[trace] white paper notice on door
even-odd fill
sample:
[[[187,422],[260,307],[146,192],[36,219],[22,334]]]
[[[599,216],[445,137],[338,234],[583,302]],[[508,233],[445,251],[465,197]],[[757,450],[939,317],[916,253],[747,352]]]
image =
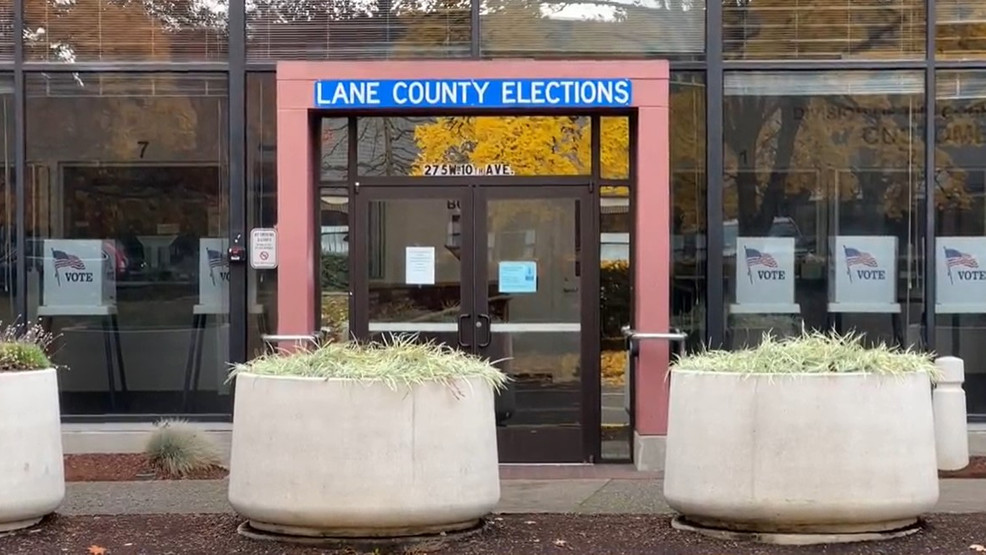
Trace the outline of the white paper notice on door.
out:
[[[405,266],[405,283],[409,285],[433,285],[435,282],[435,248],[430,246],[428,247],[406,247]]]

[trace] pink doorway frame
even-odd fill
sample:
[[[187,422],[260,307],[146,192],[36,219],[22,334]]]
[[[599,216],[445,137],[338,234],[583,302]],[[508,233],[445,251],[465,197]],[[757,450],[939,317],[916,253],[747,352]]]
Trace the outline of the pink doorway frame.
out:
[[[311,334],[316,318],[315,223],[319,141],[313,126],[315,81],[322,79],[521,79],[528,78],[631,79],[633,86],[632,106],[637,116],[634,212],[636,212],[633,247],[635,329],[642,332],[668,332],[669,325],[671,265],[670,234],[669,71],[666,61],[593,61],[467,60],[459,61],[278,62],[277,67],[277,177],[279,266],[278,271],[278,334],[291,335]],[[638,436],[664,436],[667,430],[668,388],[666,377],[671,347],[663,342],[642,342],[635,380],[635,431]]]

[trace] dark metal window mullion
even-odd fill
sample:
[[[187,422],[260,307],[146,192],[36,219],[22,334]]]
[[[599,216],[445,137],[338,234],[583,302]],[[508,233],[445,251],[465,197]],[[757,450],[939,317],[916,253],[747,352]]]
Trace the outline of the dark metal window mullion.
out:
[[[600,183],[602,172],[601,152],[602,134],[602,118],[598,115],[592,115],[590,121],[590,169],[591,175],[588,213],[592,215],[591,221],[583,223],[576,218],[576,237],[579,242],[584,231],[589,231],[589,239],[593,244],[577,243],[576,250],[580,273],[579,278],[584,291],[581,310],[583,322],[583,333],[592,329],[592,337],[582,337],[583,347],[583,367],[590,370],[590,383],[584,383],[582,402],[588,404],[582,412],[586,421],[583,436],[585,440],[584,452],[590,463],[600,462],[602,457],[601,370],[600,354],[601,348],[601,324],[600,281],[601,265],[598,253],[601,249],[601,234]],[[576,214],[582,211],[576,202]],[[587,271],[590,262],[592,266]],[[580,229],[584,225],[587,229]]]
[[[937,102],[936,77],[936,29],[937,25],[936,0],[926,0],[926,48],[927,64],[925,70],[925,154],[924,162],[925,186],[925,202],[924,207],[925,227],[923,267],[924,281],[923,303],[924,307],[924,343],[927,350],[934,351],[936,340],[936,250],[935,246],[936,236],[935,190],[937,185],[935,177],[936,173],[936,109]]]
[[[724,311],[720,308],[724,305],[723,258],[724,231],[722,226],[723,216],[723,181],[724,177],[723,128],[723,51],[722,28],[722,2],[712,1],[707,4],[706,43],[708,64],[706,78],[706,200],[707,204],[706,221],[706,322],[705,343],[714,347],[724,345],[725,329]]]
[[[239,237],[242,247],[248,248],[247,209],[248,201],[246,175],[246,91],[245,56],[245,0],[234,0],[229,3],[229,30],[228,109],[227,121],[228,127],[228,190],[229,208],[228,233],[230,244]],[[247,281],[250,277],[248,263],[230,264],[229,299],[229,316],[230,330],[228,346],[230,361],[241,362],[246,360],[248,348],[248,316]]]
[[[480,4],[481,0],[470,0],[470,17],[471,23],[470,27],[471,39],[471,58],[481,58],[480,10]]]
[[[14,0],[13,28],[14,38],[14,113],[15,121],[14,134],[15,140],[14,159],[15,230],[16,236],[15,252],[16,270],[15,317],[27,324],[28,315],[26,236],[26,162],[26,120],[24,60],[24,20],[23,16],[25,0]],[[10,187],[9,181],[5,186]]]

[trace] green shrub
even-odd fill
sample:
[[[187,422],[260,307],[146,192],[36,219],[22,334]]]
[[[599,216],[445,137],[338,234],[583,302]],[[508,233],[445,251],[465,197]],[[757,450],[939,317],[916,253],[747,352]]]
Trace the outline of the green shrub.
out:
[[[349,282],[348,255],[335,253],[322,253],[321,258],[321,288],[323,292],[328,292],[349,291]]]
[[[627,261],[603,261],[600,266],[600,305],[602,306],[600,328],[602,338],[622,338],[622,326],[630,324],[631,300],[629,265]]]
[[[25,371],[51,368],[53,365],[47,354],[48,350],[54,339],[52,335],[36,324],[26,328],[22,325],[14,324],[5,326],[0,325],[0,372]]]
[[[852,333],[843,335],[833,332],[826,333],[802,330],[800,335],[779,339],[768,333],[764,335],[762,342],[754,348],[732,351],[712,350],[686,355],[675,363],[674,367],[684,370],[747,374],[845,373],[900,374],[925,372],[937,379],[937,372],[932,354],[902,349],[884,344],[868,347],[862,343],[863,336]]]
[[[185,420],[169,419],[158,422],[145,447],[145,454],[152,465],[161,472],[173,476],[187,476],[189,473],[220,466],[221,462],[216,446],[198,430],[191,426]]]
[[[235,365],[231,373],[231,378],[242,371],[261,375],[351,379],[362,382],[383,382],[393,388],[433,381],[449,384],[458,379],[476,377],[483,379],[497,389],[504,387],[507,377],[489,361],[470,355],[446,345],[432,342],[419,342],[415,335],[394,335],[383,342],[361,343],[356,342],[326,343],[295,352],[280,352],[262,356],[245,363]]]

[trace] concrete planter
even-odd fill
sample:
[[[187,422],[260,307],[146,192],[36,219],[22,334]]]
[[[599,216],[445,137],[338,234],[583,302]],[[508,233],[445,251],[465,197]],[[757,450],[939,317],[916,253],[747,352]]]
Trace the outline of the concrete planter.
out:
[[[918,516],[934,507],[939,497],[930,377],[924,372],[896,377],[859,374],[746,375],[672,370],[664,491],[668,504],[689,521],[704,526],[743,532],[807,534],[845,534],[894,530],[913,524]]]
[[[229,482],[229,502],[255,529],[291,535],[345,537],[392,537],[468,529],[493,510],[500,496],[493,388],[478,379],[461,380],[453,386],[430,383],[394,390],[381,383],[357,383],[349,380],[267,376],[245,373],[237,375]]]
[[[65,485],[57,374],[53,368],[44,370],[0,373],[0,533],[28,527],[37,523],[60,506],[65,496]]]

